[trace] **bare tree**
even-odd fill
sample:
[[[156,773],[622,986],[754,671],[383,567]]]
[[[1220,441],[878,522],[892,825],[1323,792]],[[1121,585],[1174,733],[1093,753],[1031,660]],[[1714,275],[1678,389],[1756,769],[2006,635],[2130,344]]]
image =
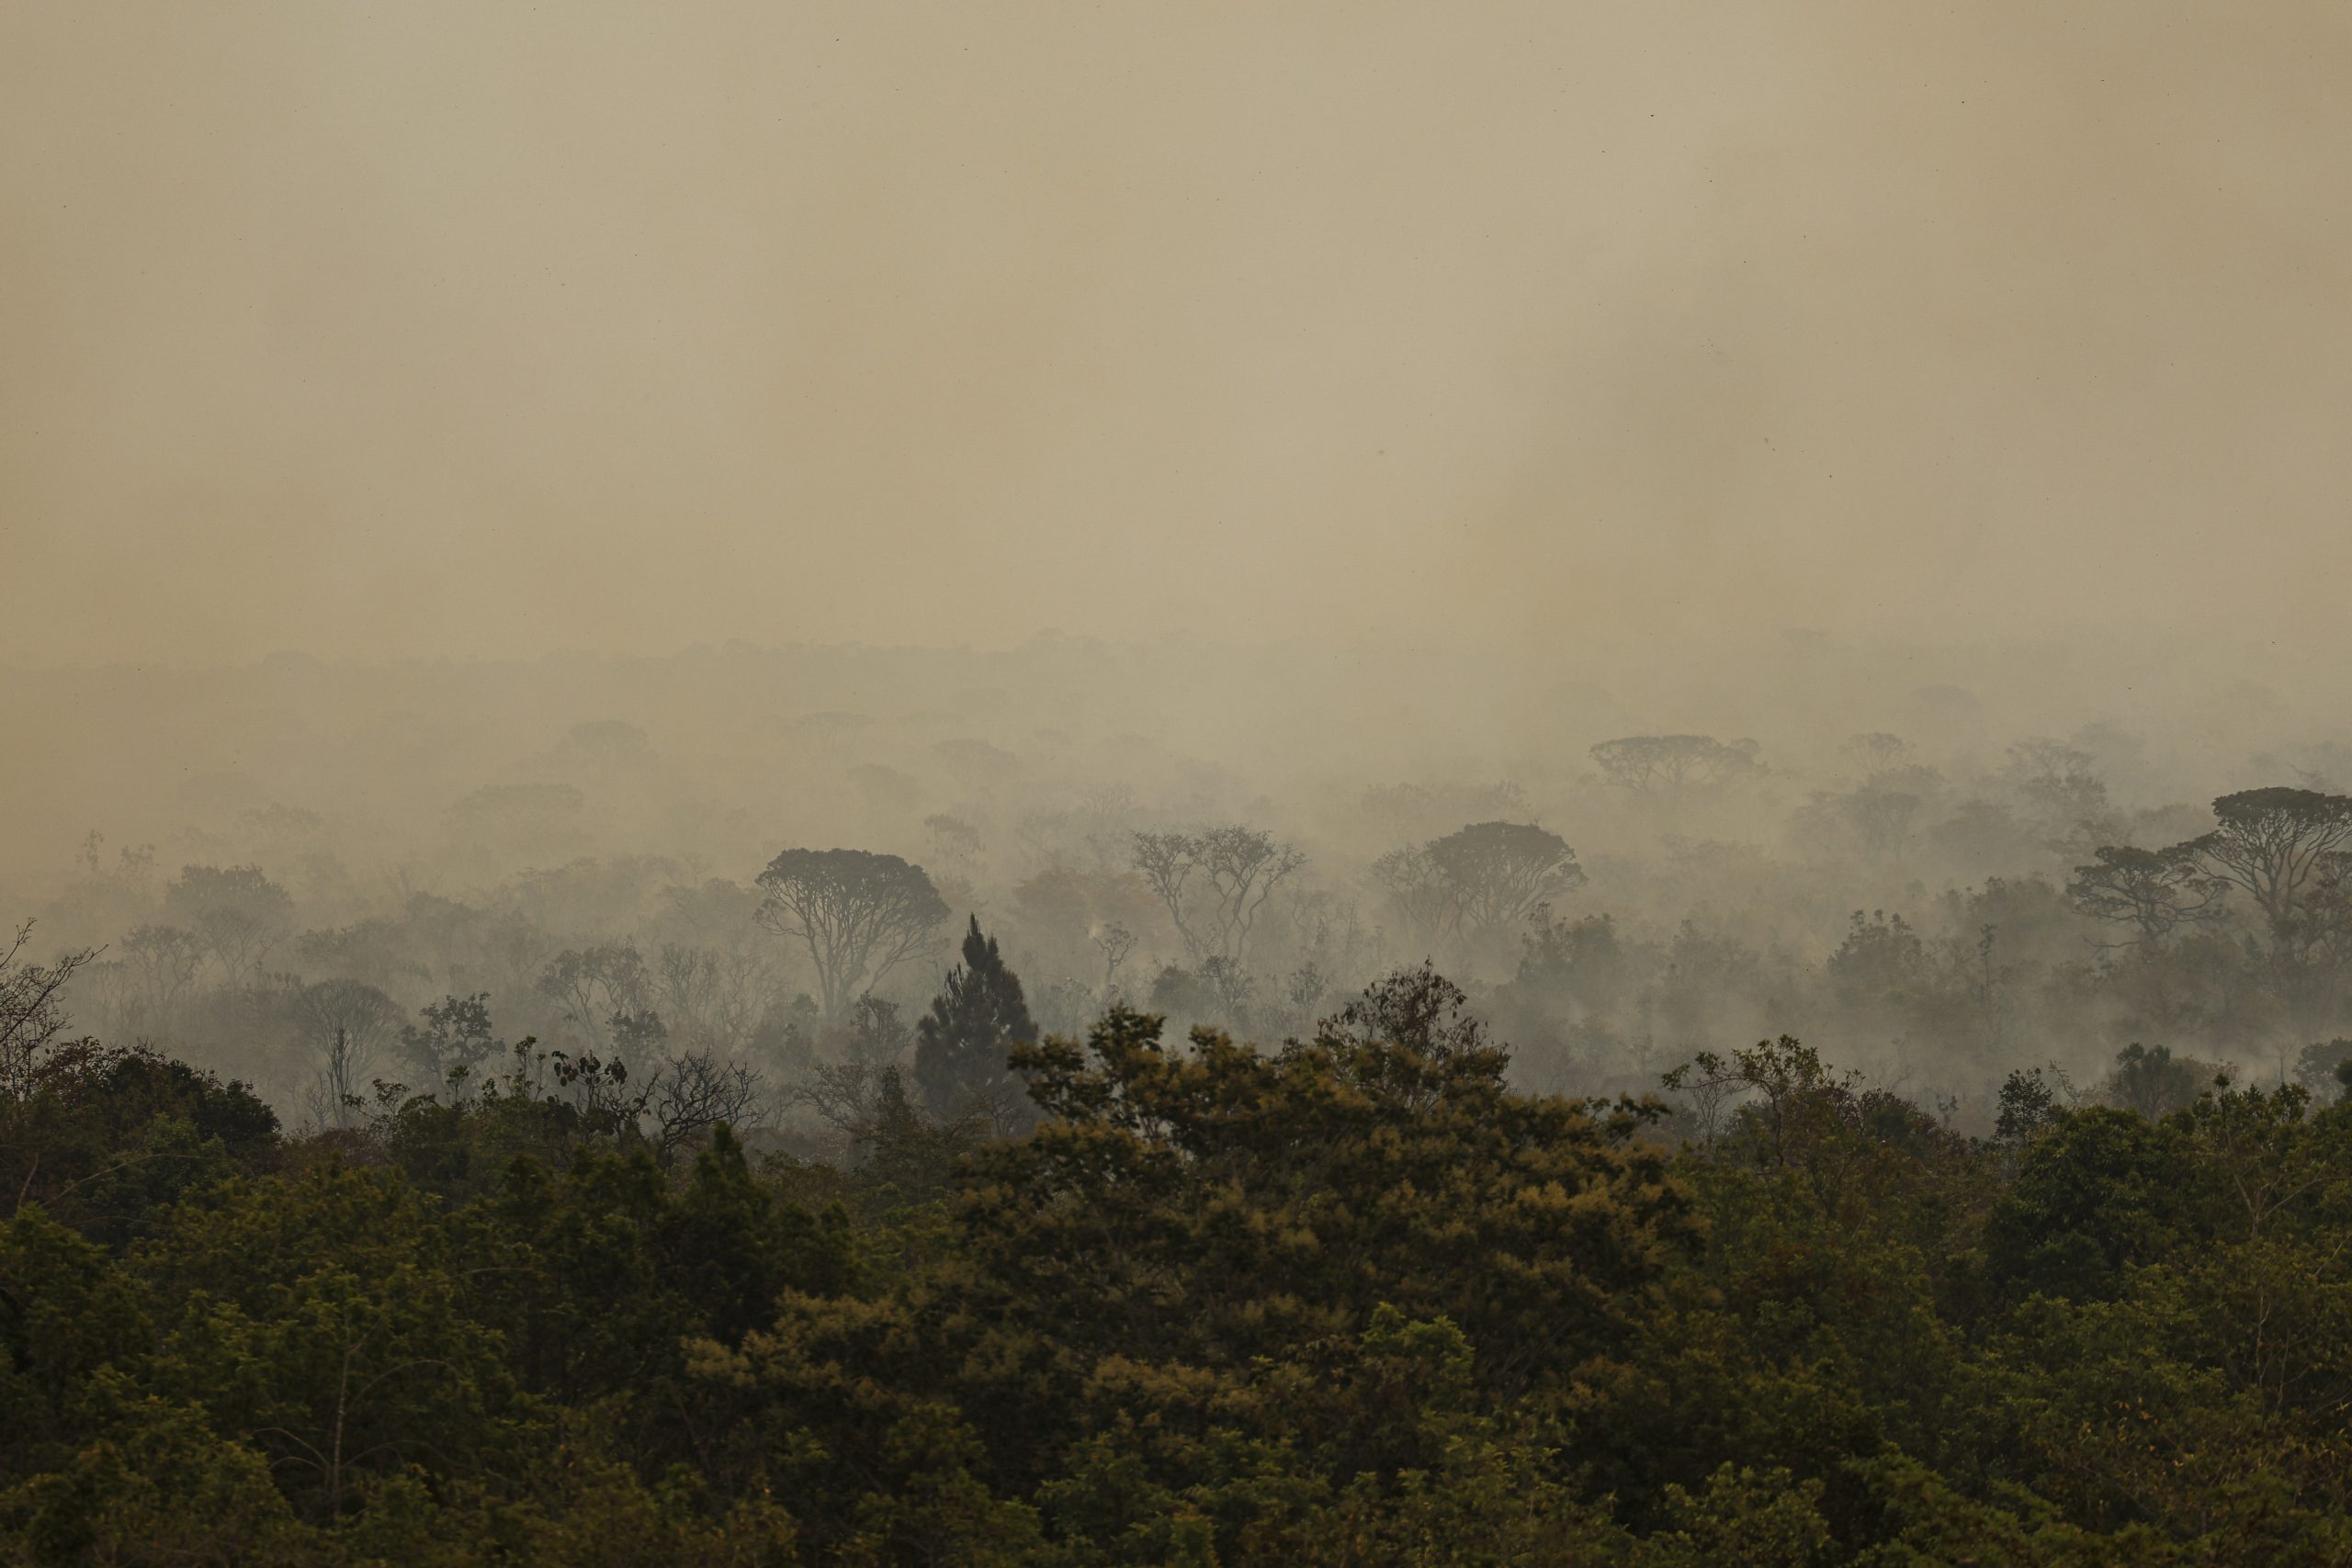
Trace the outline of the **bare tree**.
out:
[[[1329,890],[1305,891],[1290,901],[1287,913],[1293,952],[1337,984],[1339,977],[1363,975],[1383,940],[1362,920],[1355,900]]]
[[[40,1053],[52,1045],[70,1025],[62,995],[74,976],[96,956],[96,950],[84,949],[64,953],[48,965],[31,963],[25,957],[35,922],[27,919],[0,951],[0,1099],[15,1103],[32,1089]]]
[[[1132,865],[1168,908],[1178,931],[1195,964],[1204,947],[1203,940],[1186,921],[1187,885],[1197,869],[1193,836],[1180,832],[1159,833],[1138,831],[1133,835]]]
[[[188,864],[165,894],[165,909],[201,942],[220,968],[225,981],[246,977],[287,933],[294,915],[292,897],[256,866],[219,867]]]
[[[400,1020],[400,1007],[383,992],[360,981],[339,979],[316,982],[292,994],[290,1010],[302,1033],[321,1050],[321,1124],[348,1125],[348,1112],[355,1108],[384,1043],[391,1038]]]
[[[719,953],[702,947],[666,942],[659,948],[651,970],[651,983],[660,998],[660,1010],[681,1037],[707,1044],[714,1043],[713,1036],[722,1029],[721,1014],[732,1014],[723,999]],[[734,1029],[726,1029],[729,1048],[739,1043]],[[746,1029],[756,1022],[756,1015],[747,1021],[729,1017],[728,1022],[742,1022]]]
[[[1195,967],[1215,956],[1240,963],[1258,916],[1275,889],[1306,863],[1303,852],[1263,831],[1236,825],[1192,832],[1135,833],[1133,865],[1165,905]]]
[[[314,1086],[308,1096],[308,1108],[313,1122],[318,1129],[351,1127],[366,1101],[361,1090],[369,1064],[354,1047],[347,1032],[338,1028],[322,1044],[321,1065]]]
[[[756,880],[767,896],[756,917],[764,929],[804,942],[817,974],[821,1001],[828,1018],[841,1019],[855,997],[885,977],[896,965],[927,948],[949,909],[922,869],[896,856],[846,849],[821,851],[796,849],[780,852]]]
[[[1619,738],[1594,745],[1589,752],[1608,784],[1643,794],[1670,797],[1745,780],[1763,771],[1757,741],[1742,739],[1726,744],[1710,736],[1679,734]]]
[[[1284,980],[1284,997],[1290,1007],[1293,1018],[1303,1020],[1311,1016],[1331,987],[1331,978],[1312,959],[1298,964]]]
[[[666,1063],[650,1103],[653,1126],[650,1137],[657,1161],[666,1168],[679,1150],[721,1122],[738,1130],[760,1126],[767,1118],[762,1074],[746,1063],[723,1061],[706,1050],[673,1056]]]
[[[1136,948],[1138,938],[1124,925],[1114,921],[1098,927],[1091,935],[1092,945],[1102,953],[1104,963],[1104,977],[1101,996],[1107,1000],[1115,995],[1116,975],[1121,965]]]
[[[394,1036],[401,1012],[392,998],[374,986],[350,979],[331,979],[306,986],[292,998],[293,1016],[305,1032],[322,1042],[338,1032],[348,1034],[354,1049],[369,1054]]]
[[[118,956],[106,964],[120,987],[114,1010],[114,1023],[123,1035],[133,1037],[161,1033],[170,1029],[183,1000],[194,985],[206,957],[205,948],[193,934],[177,927],[145,925],[133,930],[117,944]]]
[[[593,1044],[602,1044],[616,1038],[616,1030],[628,1027],[620,1021],[635,1020],[650,1011],[650,979],[641,955],[631,942],[565,950],[549,962],[537,982],[537,990],[563,1008],[566,1019],[577,1026]]]
[[[768,1010],[783,998],[780,978],[771,955],[740,944],[707,946],[664,942],[652,966],[651,984],[663,1013],[680,1037],[698,1047],[732,1056],[746,1046]]]
[[[861,1136],[873,1122],[885,1075],[899,1076],[899,1067],[859,1058],[818,1065],[804,1081],[789,1089],[789,1101],[808,1108],[823,1123],[854,1139]]]

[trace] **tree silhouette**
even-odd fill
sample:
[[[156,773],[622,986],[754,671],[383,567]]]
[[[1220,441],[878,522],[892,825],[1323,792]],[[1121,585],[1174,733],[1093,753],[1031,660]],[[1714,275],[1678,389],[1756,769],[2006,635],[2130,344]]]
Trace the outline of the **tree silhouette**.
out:
[[[2294,788],[2274,787],[2241,792],[2217,798],[2212,805],[2218,826],[2178,848],[2208,875],[2248,893],[2261,911],[2280,951],[2292,951],[2302,896],[2329,863],[2328,858],[2352,840],[2352,797]]]
[[[767,896],[756,917],[764,929],[804,942],[817,974],[820,998],[827,1018],[841,1019],[854,999],[900,963],[922,949],[949,909],[922,869],[896,856],[846,849],[822,850],[791,849],[780,852],[756,880]]]
[[[2214,919],[2220,914],[2221,880],[2204,874],[2185,847],[2155,852],[2126,846],[2106,846],[2095,851],[2095,864],[2076,866],[2065,892],[2077,908],[2092,918],[2130,928],[2135,934],[2119,945],[2154,947],[2181,924]]]
[[[1133,866],[1163,901],[1194,965],[1216,956],[1240,963],[1258,915],[1275,889],[1306,863],[1304,852],[1264,831],[1236,824],[1195,832],[1135,833],[1133,840]]]
[[[1002,1130],[1017,1114],[1022,1101],[1021,1082],[1008,1067],[1012,1046],[1039,1037],[1017,976],[1003,961],[995,940],[983,935],[974,915],[962,945],[962,963],[949,971],[927,1014],[917,1023],[915,1077],[932,1111],[944,1121],[980,1111]]]
[[[254,865],[227,867],[188,864],[164,895],[164,909],[180,924],[192,931],[220,966],[225,981],[248,976],[291,927],[295,911],[292,897]]]
[[[1428,845],[1428,856],[1451,891],[1454,922],[1473,933],[1522,923],[1535,908],[1578,886],[1587,879],[1571,849],[1559,836],[1532,824],[1492,821],[1466,826]]]
[[[1742,739],[1726,744],[1711,736],[1679,734],[1625,737],[1596,744],[1589,752],[1608,784],[1643,794],[1673,796],[1744,779],[1763,771],[1757,741]]]

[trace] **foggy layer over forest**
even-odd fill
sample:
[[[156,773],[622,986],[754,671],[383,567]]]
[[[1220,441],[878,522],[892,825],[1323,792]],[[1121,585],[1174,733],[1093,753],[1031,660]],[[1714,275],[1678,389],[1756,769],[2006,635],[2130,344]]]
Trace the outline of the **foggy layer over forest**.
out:
[[[166,0],[119,6],[0,4],[0,1568],[1949,1568],[2352,1566],[2352,6],[2215,0],[1250,0],[1250,4]]]
[[[1982,1132],[2007,1073],[2052,1064],[2086,1095],[2131,1044],[2325,1088],[2352,998],[2345,932],[2277,930],[2251,894],[2184,862],[2119,888],[2102,851],[2166,852],[2214,829],[2214,797],[2263,787],[2352,788],[2352,748],[2284,682],[2122,649],[1861,647],[1786,632],[1728,657],[1660,649],[1589,672],[1532,671],[1466,653],[1110,643],[1045,634],[1010,650],[727,646],[661,659],[559,655],[530,662],[361,664],[279,656],[248,668],[28,670],[8,682],[11,732],[51,738],[22,771],[2,892],[38,920],[36,952],[102,948],[70,987],[77,1027],[160,1048],[256,1085],[293,1124],[342,1122],[375,1079],[429,1089],[450,1066],[420,1043],[422,1008],[482,996],[495,1038],[626,1060],[641,1077],[684,1055],[741,1071],[775,1134],[826,1135],[811,1076],[877,1051],[896,1056],[975,916],[1023,982],[1038,1028],[1075,1035],[1115,1000],[1270,1043],[1305,1034],[1381,975],[1427,960],[1464,987],[1528,1088],[1586,1094],[1645,1091],[1691,1054],[1786,1032]],[[763,923],[761,874],[782,851],[842,849],[903,859],[939,896],[887,972],[821,974],[805,940]],[[1184,876],[1179,836],[1237,830],[1246,863]],[[2335,859],[2322,844],[2296,918],[2336,919]]]

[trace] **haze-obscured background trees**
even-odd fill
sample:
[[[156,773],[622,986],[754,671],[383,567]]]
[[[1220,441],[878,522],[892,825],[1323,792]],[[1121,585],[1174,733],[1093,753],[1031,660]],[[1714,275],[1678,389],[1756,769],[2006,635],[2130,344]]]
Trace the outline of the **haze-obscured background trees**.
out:
[[[1376,976],[1429,959],[1462,988],[1474,1016],[1510,1033],[1520,1082],[1601,1092],[1639,1085],[1688,1051],[1791,1031],[1989,1124],[1998,1085],[2021,1062],[2089,1074],[2132,1043],[2289,1077],[2304,1049],[2352,1033],[2352,887],[2336,792],[2352,782],[2326,718],[2215,677],[2116,713],[2098,669],[1985,650],[1887,657],[1791,640],[1733,666],[1658,661],[1599,681],[1494,686],[1465,663],[1404,657],[1330,674],[1212,648],[1151,649],[1046,638],[1004,653],[729,649],[673,660],[366,671],[290,662],[204,677],[173,701],[245,717],[191,728],[128,671],[85,682],[91,710],[141,714],[122,744],[173,755],[174,767],[89,773],[79,751],[56,759],[72,801],[27,796],[0,847],[48,845],[0,880],[51,953],[94,949],[69,996],[79,1024],[110,1040],[148,1041],[246,1079],[297,1123],[374,1089],[495,1071],[489,1044],[524,1040],[636,1075],[695,1061],[760,1074],[775,1138],[839,1135],[797,1095],[864,1052],[885,1004],[910,1032],[892,1056],[916,1105],[912,1032],[957,961],[954,937],[977,916],[1039,1032],[1076,1032],[1120,998],[1266,1042],[1298,1036]],[[34,825],[61,808],[74,826],[43,840]],[[460,1000],[488,1015],[451,1033]]]

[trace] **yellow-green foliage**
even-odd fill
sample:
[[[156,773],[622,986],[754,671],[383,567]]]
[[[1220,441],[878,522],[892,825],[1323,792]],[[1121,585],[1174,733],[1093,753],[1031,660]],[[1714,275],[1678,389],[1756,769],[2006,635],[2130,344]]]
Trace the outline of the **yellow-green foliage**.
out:
[[[2352,1113],[2285,1090],[2215,1089],[2167,1117],[2049,1107],[1978,1144],[1785,1040],[1696,1063],[1675,1082],[1715,1096],[1705,1142],[1675,1145],[1653,1107],[1521,1094],[1475,1037],[1403,1043],[1337,1032],[1271,1053],[1115,1010],[1090,1036],[1021,1052],[1038,1125],[993,1144],[906,1111],[851,1172],[753,1162],[723,1127],[683,1170],[550,1123],[521,1144],[500,1100],[394,1108],[362,1133],[298,1143],[254,1127],[250,1106],[152,1062],[93,1066],[17,1121],[42,1155],[0,1231],[0,1564],[1221,1564],[2016,1565],[2352,1562]]]

